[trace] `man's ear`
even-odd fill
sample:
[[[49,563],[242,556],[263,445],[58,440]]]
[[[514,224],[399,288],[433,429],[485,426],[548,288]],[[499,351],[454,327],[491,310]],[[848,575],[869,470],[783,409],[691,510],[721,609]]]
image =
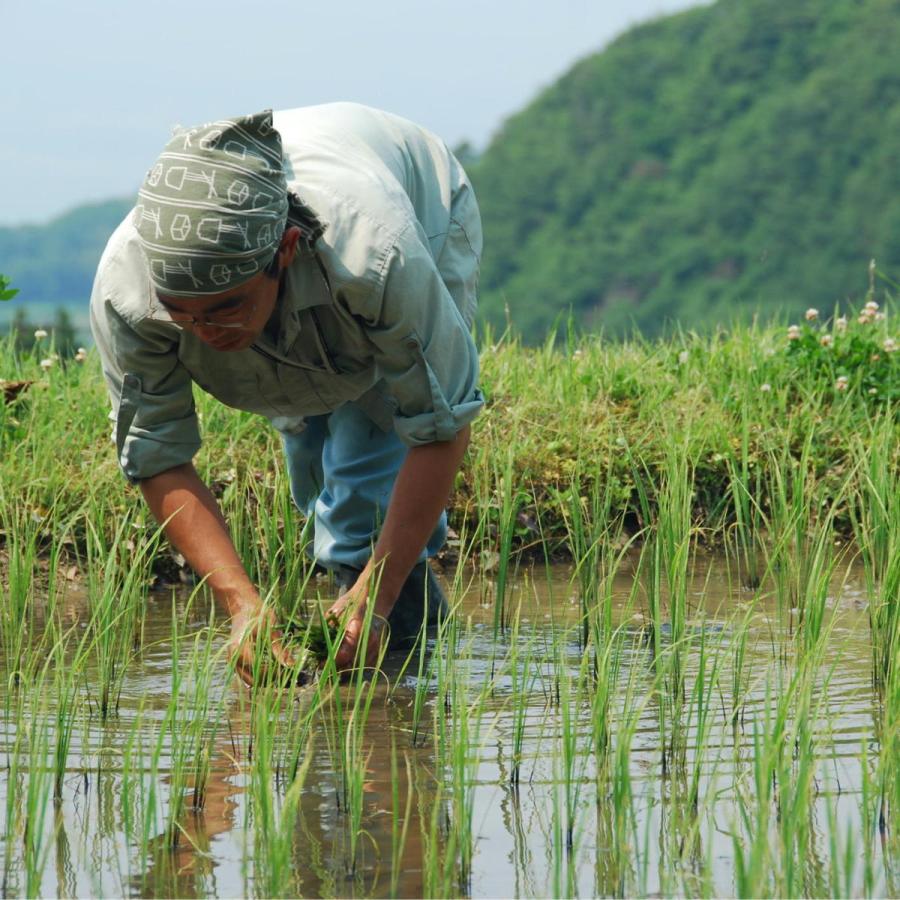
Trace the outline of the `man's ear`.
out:
[[[280,258],[280,268],[284,269],[290,265],[295,257],[302,233],[300,228],[296,226],[290,226],[284,231],[278,251]]]

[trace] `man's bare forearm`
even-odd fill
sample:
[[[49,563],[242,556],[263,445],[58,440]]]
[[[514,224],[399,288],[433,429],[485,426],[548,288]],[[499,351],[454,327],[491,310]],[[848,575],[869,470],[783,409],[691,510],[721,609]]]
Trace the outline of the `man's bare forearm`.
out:
[[[258,593],[250,580],[236,551],[223,516],[215,499],[192,465],[188,463],[168,470],[140,482],[140,488],[156,520],[165,524],[166,535],[200,577],[206,578],[207,583],[231,616],[248,612],[259,605]]]
[[[448,501],[451,488],[469,441],[469,427],[465,426],[452,441],[429,444],[413,448],[409,451],[396,480],[382,529],[364,577],[382,563],[376,612],[385,616],[390,611],[403,584],[419,557]]]

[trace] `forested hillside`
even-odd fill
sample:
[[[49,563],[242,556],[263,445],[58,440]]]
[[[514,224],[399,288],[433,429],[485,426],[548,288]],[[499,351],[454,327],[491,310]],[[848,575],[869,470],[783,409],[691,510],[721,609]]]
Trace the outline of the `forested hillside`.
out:
[[[883,271],[900,278],[900,0],[722,0],[633,29],[600,53],[584,59],[503,126],[481,156],[468,163],[486,223],[481,305],[486,318],[503,327],[507,305],[514,325],[533,341],[571,310],[582,327],[620,332],[635,323],[647,334],[657,333],[674,319],[689,327],[710,327],[740,317],[816,307],[824,309],[865,291],[867,262],[874,256]],[[21,301],[85,302],[104,241],[127,210],[131,198],[78,209],[45,227],[0,229],[0,269],[21,289]]]
[[[0,228],[0,273],[8,276],[20,292],[15,304],[56,303],[61,305],[86,304],[89,297],[96,267],[107,240],[134,201],[130,198],[78,207],[45,225]]]
[[[598,55],[585,59],[503,127],[472,171],[485,222],[486,241],[481,300],[487,317],[502,325],[505,303],[516,326],[534,340],[559,317],[572,309],[584,327],[619,330],[635,321],[647,334],[657,332],[671,319],[700,328],[751,313],[823,307],[866,289],[866,264],[873,255],[883,270],[900,273],[900,1],[890,0],[720,0],[716,3],[633,29]]]

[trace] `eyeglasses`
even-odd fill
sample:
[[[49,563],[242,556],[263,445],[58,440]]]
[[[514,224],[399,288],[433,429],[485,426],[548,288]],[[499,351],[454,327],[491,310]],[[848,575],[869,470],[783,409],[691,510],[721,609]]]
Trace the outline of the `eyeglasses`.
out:
[[[146,319],[173,324],[182,328],[245,329],[255,314],[258,302],[254,301],[247,306],[243,305],[231,310],[215,315],[208,315],[204,314],[194,315],[166,310],[161,304],[158,308],[151,305]]]

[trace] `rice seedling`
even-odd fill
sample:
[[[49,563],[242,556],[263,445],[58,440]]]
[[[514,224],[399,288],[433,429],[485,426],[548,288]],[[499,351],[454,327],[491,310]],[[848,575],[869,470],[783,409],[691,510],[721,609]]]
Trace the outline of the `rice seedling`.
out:
[[[64,779],[67,771],[69,755],[76,719],[80,710],[82,696],[76,679],[66,663],[65,656],[65,646],[60,640],[54,647],[47,664],[52,666],[53,672],[52,687],[54,723],[53,734],[53,769],[54,777],[53,798],[58,803],[62,803]]]
[[[40,514],[36,511],[29,512],[27,505],[7,501],[0,486],[0,510],[3,514],[1,519],[6,525],[7,562],[3,579],[0,583],[0,634],[2,634],[4,658],[12,679],[12,685],[18,684],[22,674],[21,670],[26,664],[29,642],[34,638],[35,624],[35,584],[38,568],[37,562],[40,543]]]
[[[112,541],[108,545],[103,536],[90,520],[86,521],[87,583],[91,609],[84,649],[88,650],[96,668],[96,692],[92,701],[103,722],[117,711],[125,670],[136,643],[149,580],[148,565],[160,538],[161,529],[145,544],[136,548],[130,537],[131,523],[128,517],[123,517]]]
[[[515,482],[512,447],[508,449],[505,459],[505,464],[501,473],[495,465],[494,480],[499,501],[499,513],[498,530],[499,544],[498,559],[494,584],[494,635],[495,640],[508,628],[508,614],[506,608],[507,585],[512,543],[515,533],[516,518],[521,504],[521,493],[515,489]]]
[[[564,845],[567,856],[575,854],[575,834],[582,790],[587,780],[586,769],[593,749],[590,742],[594,735],[594,729],[584,729],[583,712],[591,707],[587,694],[591,659],[589,654],[583,653],[577,669],[571,670],[563,634],[556,647],[556,677],[559,688],[559,752],[553,755],[559,765],[558,779],[563,787],[564,813]]]
[[[478,752],[488,726],[485,705],[491,690],[491,683],[486,678],[473,694],[467,679],[460,677],[460,670],[468,663],[470,643],[460,644],[454,620],[450,620],[449,627],[441,634],[447,638],[446,646],[434,650],[444,656],[444,664],[437,668],[437,692],[444,700],[447,718],[435,716],[441,723],[438,729],[438,761],[445,773],[449,821],[447,853],[455,859],[456,873],[456,890],[465,893],[470,890],[475,837],[473,817],[474,807],[474,794],[478,768]]]
[[[412,764],[408,755],[404,755],[405,781],[407,787],[405,803],[401,805],[400,789],[401,779],[397,756],[396,742],[391,741],[391,838],[390,897],[399,897],[399,886],[407,840],[414,793],[413,786]]]
[[[612,740],[607,765],[596,767],[595,798],[596,821],[595,890],[598,895],[626,896],[631,892],[628,886],[637,862],[632,851],[640,846],[631,767],[631,751],[643,708],[649,693],[642,702],[637,692],[636,669],[632,673],[625,684],[621,712]]]
[[[850,507],[855,539],[862,557],[866,576],[873,655],[873,675],[876,686],[881,688],[893,679],[900,645],[900,497],[900,476],[895,453],[896,433],[893,421],[886,416],[869,423],[869,434],[855,443],[853,451],[859,474],[855,495]]]
[[[248,812],[252,817],[255,852],[253,858],[253,881],[256,894],[263,897],[289,896],[302,893],[293,864],[293,859],[301,794],[310,763],[310,746],[304,748],[303,759],[292,780],[281,795],[273,790],[275,780],[273,762],[276,757],[278,737],[278,722],[285,705],[284,692],[269,685],[257,691],[252,699],[251,718],[253,734],[253,750],[250,762],[250,805]]]
[[[509,776],[509,781],[514,790],[518,790],[520,783],[526,727],[529,709],[529,698],[533,693],[537,676],[533,663],[534,645],[533,634],[523,648],[521,614],[521,603],[513,616],[509,637],[509,650],[506,667],[509,673],[510,682],[511,724],[511,746]]]
[[[589,497],[583,496],[582,473],[576,469],[569,491],[568,513],[566,517],[567,539],[575,564],[572,580],[578,580],[581,607],[582,645],[587,648],[592,615],[601,613],[603,626],[608,634],[612,629],[612,597],[610,591],[602,588],[610,585],[621,564],[623,552],[623,516],[615,513],[616,499],[614,491],[615,485],[610,466],[604,474],[595,473],[591,481]],[[625,541],[626,548],[632,541]]]
[[[31,719],[29,725],[26,775],[22,814],[22,830],[24,881],[24,894],[29,897],[39,896],[42,892],[41,888],[44,872],[52,845],[52,836],[47,833],[48,815],[51,809],[51,799],[54,781],[51,760],[51,727],[45,699],[36,694],[30,711]]]

